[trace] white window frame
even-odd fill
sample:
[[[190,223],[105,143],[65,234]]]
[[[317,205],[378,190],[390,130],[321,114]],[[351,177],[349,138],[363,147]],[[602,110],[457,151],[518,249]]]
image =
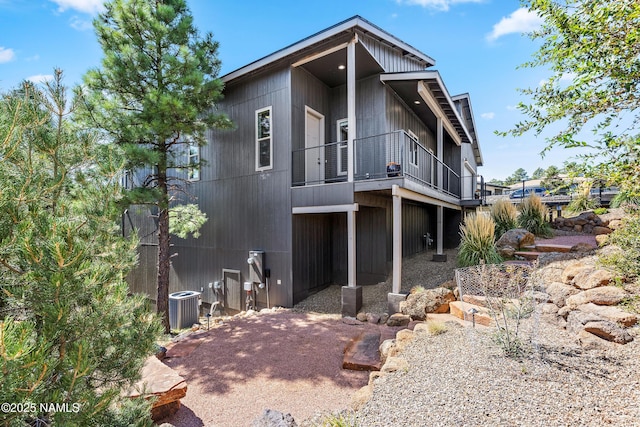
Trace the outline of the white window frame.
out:
[[[255,171],[263,171],[273,169],[273,123],[272,106],[267,107],[256,110],[255,117],[255,138],[256,142],[255,147]],[[268,136],[260,137],[260,122],[259,124],[260,115],[265,112],[268,112],[269,124],[269,132]],[[260,165],[260,144],[266,141],[268,141],[269,151],[269,161],[268,165]]]
[[[413,166],[418,167],[419,147],[419,140],[417,135],[412,131],[408,129],[408,136],[410,137],[409,148],[409,164]]]
[[[201,155],[200,151],[200,147],[197,143],[189,142],[187,145],[187,162],[188,166],[187,175],[187,179],[190,181],[199,181],[201,178],[200,161]],[[196,148],[196,153],[194,154],[191,152],[192,148]],[[197,164],[198,166],[193,168],[190,166],[193,164]],[[195,161],[192,160],[195,159]]]
[[[348,130],[348,118],[337,119],[336,126],[336,137],[338,142],[337,147],[337,176],[343,176],[347,175],[348,171],[348,153],[345,157],[342,154],[343,149],[347,149],[348,145],[348,139],[342,139],[341,130],[341,125],[346,124]],[[344,170],[343,172],[343,166],[346,166]]]

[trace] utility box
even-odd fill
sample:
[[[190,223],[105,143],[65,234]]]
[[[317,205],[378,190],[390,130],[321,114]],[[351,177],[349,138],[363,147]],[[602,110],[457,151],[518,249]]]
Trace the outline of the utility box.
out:
[[[249,257],[247,261],[249,265],[249,281],[253,283],[265,283],[264,266],[264,251],[253,250],[249,252]]]
[[[181,291],[169,294],[169,320],[171,329],[183,329],[191,326],[199,321],[199,298],[202,293],[195,291]]]

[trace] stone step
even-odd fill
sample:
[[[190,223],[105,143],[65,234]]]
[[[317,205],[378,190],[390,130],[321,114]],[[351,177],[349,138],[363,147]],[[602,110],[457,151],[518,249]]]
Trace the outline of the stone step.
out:
[[[534,261],[538,259],[539,255],[541,255],[541,252],[535,251],[517,251],[513,254],[516,256],[519,256],[525,259],[525,260]]]
[[[540,252],[554,252],[567,253],[571,251],[572,246],[567,245],[553,244],[536,244],[535,247],[535,251]]]
[[[449,302],[450,313],[458,318],[472,323],[475,321],[476,324],[484,326],[493,326],[495,323],[487,308],[477,305],[461,301]]]
[[[379,371],[381,367],[380,352],[379,352],[381,333],[378,331],[364,331],[356,337],[351,340],[345,349],[344,354],[342,368],[346,369],[364,371]]]

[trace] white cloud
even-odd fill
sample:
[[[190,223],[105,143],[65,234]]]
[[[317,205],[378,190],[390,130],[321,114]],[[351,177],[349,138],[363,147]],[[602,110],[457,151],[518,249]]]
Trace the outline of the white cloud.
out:
[[[418,5],[427,8],[443,11],[448,11],[451,5],[462,3],[480,3],[485,0],[397,0],[398,4],[414,5]]]
[[[513,33],[517,33],[519,34],[533,31],[539,28],[543,22],[542,18],[538,16],[535,12],[532,12],[525,8],[520,8],[507,17],[503,17],[498,23],[493,26],[493,30],[487,37],[488,40],[493,41],[502,36]]]
[[[35,75],[27,78],[26,80],[30,81],[33,83],[38,84],[43,83],[47,81],[51,81],[54,77],[53,75]]]
[[[511,105],[507,105],[506,108],[509,111],[516,111],[518,109],[517,106]]]
[[[58,5],[60,11],[64,11],[68,9],[72,9],[81,12],[89,14],[95,14],[104,10],[104,5],[103,7],[104,0],[50,0]]]
[[[490,120],[494,118],[495,117],[495,113],[493,112],[488,112],[486,113],[482,113],[481,116],[483,119]]]
[[[15,58],[15,54],[14,51],[10,48],[3,48],[5,47],[0,46],[0,63],[10,62],[11,61]]]
[[[70,20],[70,23],[71,27],[79,31],[83,31],[90,30],[94,27],[91,21],[84,19],[81,18],[77,16],[73,16]]]

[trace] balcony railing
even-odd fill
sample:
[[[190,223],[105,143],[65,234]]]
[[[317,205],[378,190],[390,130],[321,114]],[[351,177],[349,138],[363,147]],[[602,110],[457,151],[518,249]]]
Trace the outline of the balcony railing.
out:
[[[408,178],[420,184],[457,198],[462,196],[462,181],[460,175],[441,161],[429,150],[403,130],[357,139],[354,145],[354,177],[355,181],[403,177]],[[296,150],[292,154],[292,185],[296,186],[347,181],[347,142],[342,141]],[[439,169],[442,169],[442,179],[439,183]],[[472,198],[475,191],[474,186],[470,193]]]

